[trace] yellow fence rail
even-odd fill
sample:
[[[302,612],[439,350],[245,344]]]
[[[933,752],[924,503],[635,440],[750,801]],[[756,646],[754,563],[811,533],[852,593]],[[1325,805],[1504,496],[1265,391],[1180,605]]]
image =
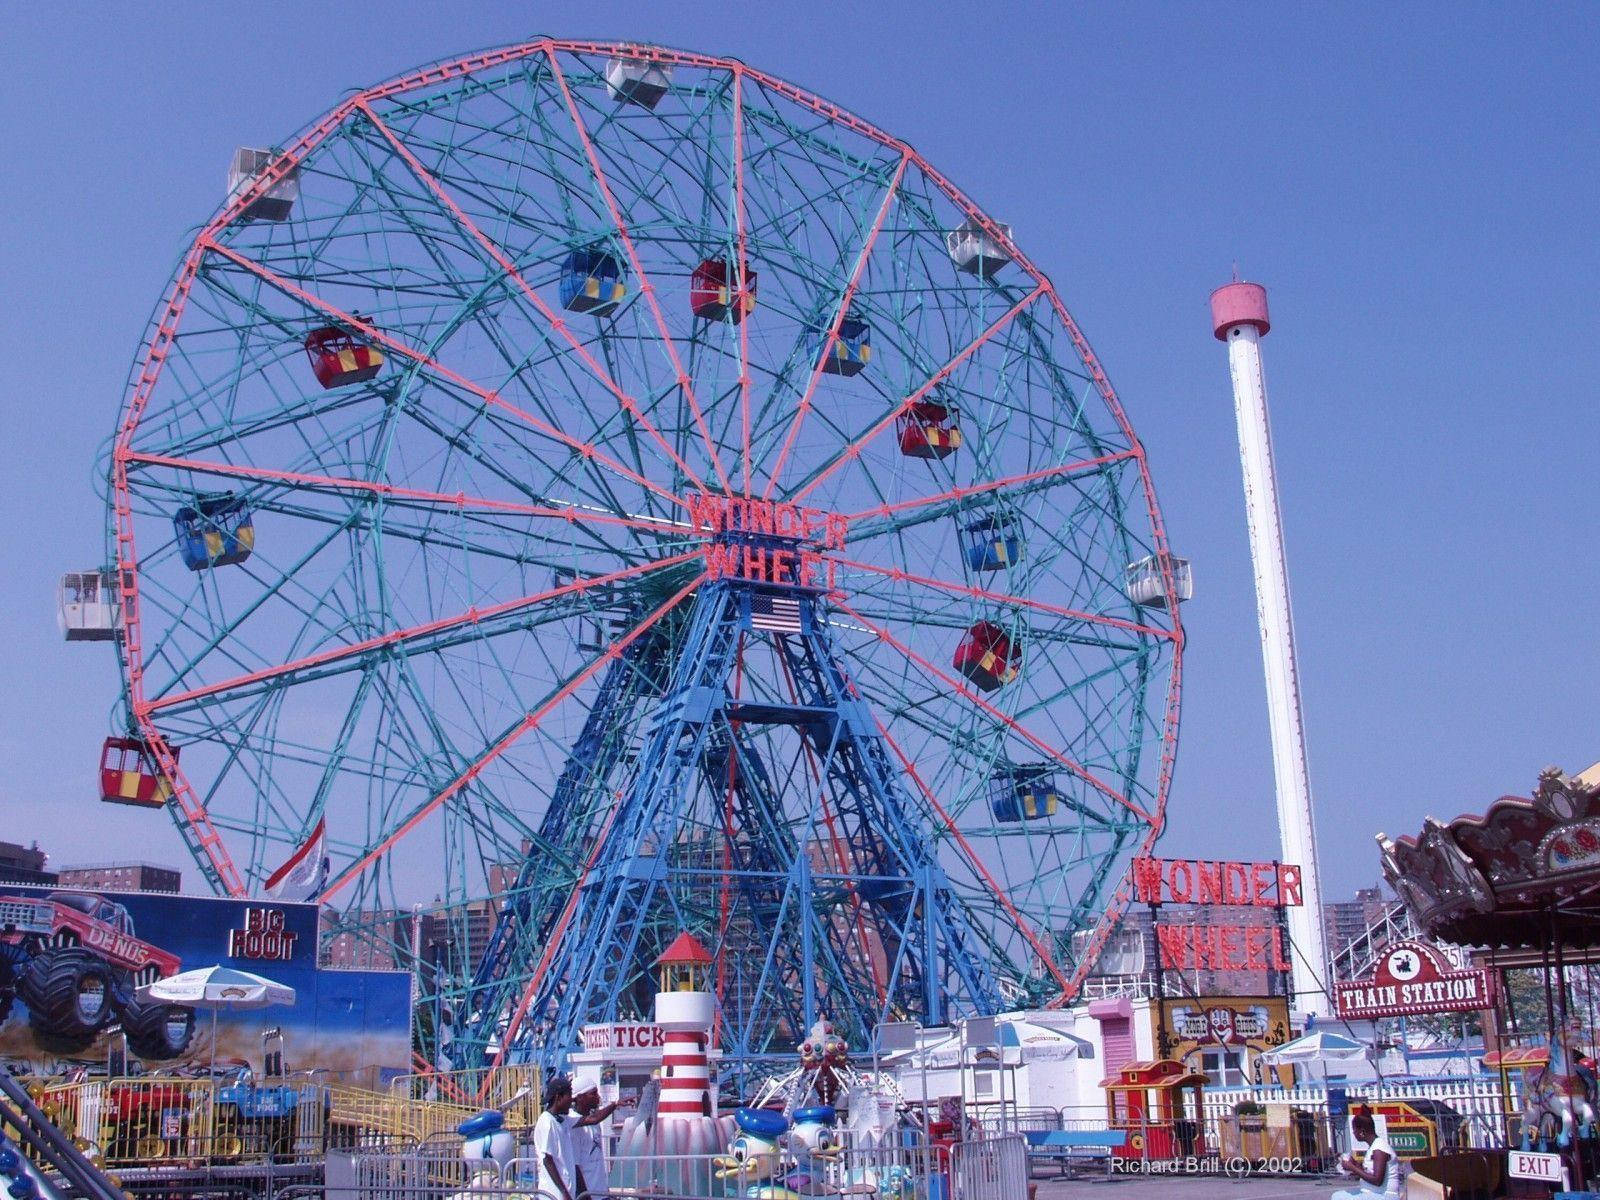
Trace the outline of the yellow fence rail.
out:
[[[69,1081],[33,1080],[28,1089],[43,1112],[91,1158],[105,1167],[311,1161],[322,1157],[330,1146],[393,1145],[422,1142],[453,1133],[463,1120],[489,1107],[504,1111],[510,1128],[529,1128],[538,1117],[540,1076],[536,1066],[502,1068],[491,1076],[475,1071],[400,1076],[385,1091],[289,1079],[264,1079],[253,1082],[156,1076]]]
[[[453,1132],[462,1121],[479,1111],[476,1107],[426,1100],[411,1100],[402,1096],[331,1084],[327,1089],[330,1102],[329,1117],[335,1139],[340,1144],[349,1145],[372,1141],[420,1142],[439,1134]]]
[[[531,1127],[541,1111],[541,1075],[538,1067],[529,1063],[495,1068],[478,1068],[447,1072],[414,1073],[395,1077],[389,1087],[391,1096],[408,1100],[437,1102],[463,1106],[474,1112],[490,1109],[503,1111],[509,1128]]]
[[[324,1086],[281,1079],[254,1083],[145,1076],[76,1082],[39,1082],[29,1087],[42,1111],[90,1157],[105,1166],[305,1161],[317,1158],[326,1152],[327,1112]]]

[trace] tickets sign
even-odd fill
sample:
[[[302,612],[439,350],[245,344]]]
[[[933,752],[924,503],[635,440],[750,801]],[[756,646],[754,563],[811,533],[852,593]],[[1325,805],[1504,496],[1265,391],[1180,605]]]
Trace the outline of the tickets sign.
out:
[[[584,1026],[581,1031],[584,1049],[588,1051],[659,1049],[665,1044],[665,1031],[661,1026],[650,1023],[636,1022],[616,1022]]]
[[[1343,1019],[1370,1019],[1485,1010],[1492,1007],[1487,970],[1479,969],[1456,970],[1437,948],[1419,940],[1409,939],[1389,944],[1380,957],[1370,978],[1336,985],[1335,997],[1338,1014]]]

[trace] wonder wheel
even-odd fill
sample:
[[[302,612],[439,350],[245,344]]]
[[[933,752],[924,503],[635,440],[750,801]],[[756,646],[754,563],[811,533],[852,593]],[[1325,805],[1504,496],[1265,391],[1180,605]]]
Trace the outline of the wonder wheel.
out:
[[[1098,920],[1126,860],[1160,829],[1176,732],[1182,579],[1167,549],[1142,449],[1100,367],[1052,286],[1010,236],[907,145],[834,105],[736,61],[646,46],[540,40],[434,65],[355,94],[278,149],[239,152],[228,199],[187,250],[137,361],[111,464],[111,536],[127,723],[107,750],[113,797],[167,808],[216,892],[316,896],[386,959],[407,964],[413,905],[423,906],[424,1054],[440,1062],[565,1055],[584,1023],[649,1015],[651,961],[680,929],[713,949],[723,1045],[744,1056],[796,1041],[821,1016],[860,1046],[885,1019],[936,1020],[1052,1000],[1087,963],[1072,938]]]

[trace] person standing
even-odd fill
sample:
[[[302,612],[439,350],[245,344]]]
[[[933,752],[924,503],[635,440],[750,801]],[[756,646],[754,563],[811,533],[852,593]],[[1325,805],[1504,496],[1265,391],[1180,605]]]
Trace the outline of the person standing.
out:
[[[1339,1164],[1342,1171],[1360,1182],[1358,1187],[1334,1192],[1330,1200],[1399,1200],[1401,1193],[1397,1155],[1387,1138],[1378,1136],[1374,1119],[1369,1113],[1359,1112],[1351,1119],[1351,1129],[1356,1140],[1365,1144],[1365,1150],[1359,1159],[1354,1151],[1342,1159]]]
[[[609,1180],[603,1134],[599,1126],[617,1109],[617,1102],[600,1105],[598,1076],[585,1071],[579,1074],[573,1084],[572,1110],[566,1119],[575,1165],[579,1178],[578,1200],[605,1200],[609,1195]]]
[[[557,1075],[546,1084],[542,1110],[534,1126],[533,1138],[534,1154],[538,1168],[536,1188],[551,1200],[577,1200],[577,1184],[573,1150],[567,1120],[572,1104],[572,1086],[569,1077]]]

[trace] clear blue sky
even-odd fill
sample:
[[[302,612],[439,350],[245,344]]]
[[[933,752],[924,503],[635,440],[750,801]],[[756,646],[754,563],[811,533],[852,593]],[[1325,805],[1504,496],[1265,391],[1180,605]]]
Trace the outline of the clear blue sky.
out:
[[[131,354],[189,230],[215,209],[233,146],[279,142],[352,89],[438,57],[543,33],[652,40],[739,57],[854,109],[911,143],[1000,219],[1057,284],[1107,366],[1148,449],[1175,548],[1196,560],[1181,747],[1167,853],[1270,857],[1276,849],[1261,672],[1225,355],[1207,327],[1206,295],[1238,266],[1270,287],[1275,327],[1266,344],[1326,885],[1333,898],[1377,877],[1373,830],[1398,833],[1527,788],[1548,761],[1576,769],[1600,756],[1591,686],[1600,671],[1596,522],[1600,148],[1600,6],[935,5],[882,0],[868,4],[212,4],[13,6],[0,36],[0,280],[7,370],[0,664],[1,838],[41,841],[57,863],[135,857],[189,865],[165,818],[96,803],[93,770],[117,683],[107,647],[62,645],[51,614],[56,576],[101,560],[103,515],[93,480],[97,450],[116,422]]]

